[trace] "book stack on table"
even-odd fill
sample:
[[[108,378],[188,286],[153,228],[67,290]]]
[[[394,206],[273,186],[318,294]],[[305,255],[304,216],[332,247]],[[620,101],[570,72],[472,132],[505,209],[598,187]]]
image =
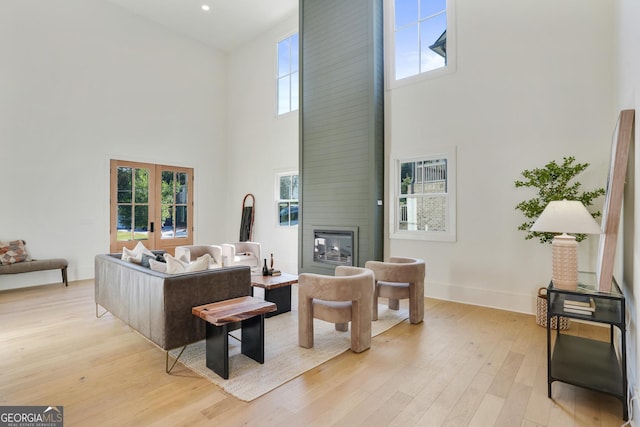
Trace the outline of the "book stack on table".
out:
[[[585,315],[589,316],[594,314],[595,309],[595,302],[593,298],[589,296],[571,295],[566,295],[564,301],[564,312]]]

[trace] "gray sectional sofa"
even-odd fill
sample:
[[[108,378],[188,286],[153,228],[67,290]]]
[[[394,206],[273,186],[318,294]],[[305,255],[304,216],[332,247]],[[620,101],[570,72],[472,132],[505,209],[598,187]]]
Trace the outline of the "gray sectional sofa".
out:
[[[192,307],[237,297],[251,295],[250,277],[250,268],[246,266],[232,267],[180,274],[166,274],[120,259],[121,254],[103,254],[95,256],[95,304],[107,310],[164,350],[178,348],[205,338],[205,322],[193,315],[191,311]]]

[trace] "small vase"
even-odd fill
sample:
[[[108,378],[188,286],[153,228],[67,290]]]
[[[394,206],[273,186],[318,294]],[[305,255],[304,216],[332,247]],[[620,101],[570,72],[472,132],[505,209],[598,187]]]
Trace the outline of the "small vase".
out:
[[[267,266],[267,260],[265,257],[264,262],[264,263],[262,271],[262,275],[264,276],[268,276],[269,274],[269,270]]]

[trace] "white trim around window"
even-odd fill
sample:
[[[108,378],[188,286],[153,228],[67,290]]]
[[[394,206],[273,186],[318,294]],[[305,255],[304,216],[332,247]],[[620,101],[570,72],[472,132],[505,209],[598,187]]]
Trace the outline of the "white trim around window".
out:
[[[447,61],[446,66],[417,74],[412,76],[396,80],[396,70],[395,27],[395,0],[384,0],[385,2],[385,38],[385,72],[386,88],[393,89],[425,80],[437,78],[456,72],[456,57],[457,50],[455,20],[456,20],[455,0],[447,0],[446,10],[447,18]]]
[[[279,227],[297,227],[298,223],[299,205],[299,175],[297,171],[276,173],[275,180],[275,193],[276,225]]]
[[[455,148],[426,155],[413,157],[402,157],[392,156],[389,193],[392,197],[392,205],[389,212],[389,227],[391,239],[401,239],[452,242],[456,241],[456,152]]]

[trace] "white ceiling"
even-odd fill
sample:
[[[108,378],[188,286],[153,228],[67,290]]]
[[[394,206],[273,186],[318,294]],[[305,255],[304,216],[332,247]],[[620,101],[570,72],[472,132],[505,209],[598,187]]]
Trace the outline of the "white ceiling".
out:
[[[297,11],[298,5],[298,0],[107,0],[143,17],[160,24],[172,30],[216,48],[228,51],[255,37]],[[209,5],[210,9],[207,13],[201,9],[203,4]]]

